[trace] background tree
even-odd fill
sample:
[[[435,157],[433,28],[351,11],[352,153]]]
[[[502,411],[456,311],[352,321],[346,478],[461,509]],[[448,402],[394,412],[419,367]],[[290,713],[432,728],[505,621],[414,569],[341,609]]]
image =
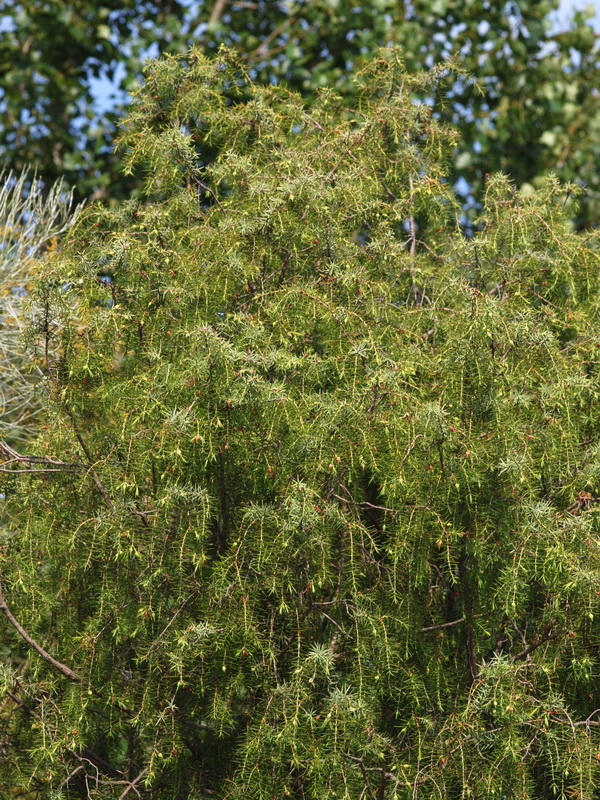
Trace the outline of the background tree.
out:
[[[463,137],[453,160],[452,179],[464,178],[462,203],[468,207],[482,198],[485,174],[505,170],[518,185],[531,184],[553,171],[564,180],[581,182],[588,188],[579,210],[578,226],[593,224],[598,219],[600,190],[596,166],[599,160],[598,49],[593,30],[582,13],[576,14],[568,31],[555,34],[551,16],[559,0],[537,0],[515,3],[451,3],[446,0],[418,0],[406,5],[395,0],[286,2],[234,0],[207,2],[100,2],[85,0],[68,6],[36,0],[16,6],[11,0],[0,0],[0,10],[6,28],[0,41],[1,95],[8,123],[0,134],[0,147],[8,164],[18,171],[34,163],[46,180],[64,176],[83,196],[126,197],[136,183],[124,181],[112,150],[116,116],[95,111],[91,81],[98,76],[109,76],[121,91],[139,78],[145,55],[163,52],[184,52],[192,42],[213,54],[222,42],[236,47],[255,76],[262,82],[281,81],[309,97],[315,88],[327,86],[345,95],[347,103],[354,103],[353,76],[365,57],[384,43],[400,44],[410,70],[418,70],[458,53],[463,67],[478,79],[482,92],[460,77],[452,81],[442,117],[460,125]]]
[[[39,272],[31,339],[51,387],[47,424],[29,450],[7,455],[2,468],[13,535],[3,544],[0,609],[31,656],[25,670],[2,669],[11,714],[4,717],[2,781],[51,798],[113,797],[137,791],[153,797],[320,798],[593,797],[598,788],[598,642],[593,625],[599,610],[598,459],[598,259],[572,231],[568,219],[574,189],[549,180],[534,196],[519,194],[505,177],[488,182],[480,233],[467,241],[456,226],[457,203],[443,173],[456,139],[412,93],[434,94],[445,69],[414,77],[393,52],[381,54],[357,76],[357,110],[348,112],[345,99],[327,89],[308,107],[288,89],[252,84],[237,60],[224,53],[213,63],[196,51],[183,62],[169,57],[153,65],[124,125],[128,169],[144,171],[147,202],[85,212],[65,246]],[[207,168],[197,156],[207,144],[217,154]]]

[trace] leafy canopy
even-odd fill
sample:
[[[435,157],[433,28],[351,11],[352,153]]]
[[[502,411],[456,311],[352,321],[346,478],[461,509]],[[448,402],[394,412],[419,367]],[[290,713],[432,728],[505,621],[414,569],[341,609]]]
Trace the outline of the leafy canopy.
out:
[[[488,181],[480,234],[467,241],[457,228],[457,202],[445,178],[455,137],[414,94],[435,92],[447,70],[409,75],[395,51],[380,52],[357,77],[355,110],[327,89],[309,107],[289,89],[252,83],[239,61],[224,50],[214,62],[194,51],[153,63],[122,128],[129,170],[144,170],[147,201],[109,210],[90,208],[39,273],[32,309],[31,348],[47,362],[48,422],[31,448],[1,465],[11,529],[2,546],[2,610],[13,627],[12,648],[28,655],[18,670],[4,664],[7,757],[0,764],[3,783],[58,798],[111,797],[136,789],[153,797],[322,798],[592,797],[599,784],[597,708],[598,520],[598,259],[567,223],[575,190],[550,180],[533,196],[519,194],[502,175]],[[206,167],[197,154],[209,145],[216,155]]]

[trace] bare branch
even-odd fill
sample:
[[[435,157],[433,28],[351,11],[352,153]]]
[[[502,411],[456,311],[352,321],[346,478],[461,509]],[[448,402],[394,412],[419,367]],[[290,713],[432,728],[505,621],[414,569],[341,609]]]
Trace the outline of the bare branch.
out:
[[[315,127],[322,132],[325,132],[325,130],[318,121],[317,121],[313,118],[307,114],[305,114],[305,119],[309,122]]]
[[[228,0],[216,0],[212,9],[211,14],[209,20],[209,25],[214,24],[219,21],[224,11],[227,4]]]
[[[264,53],[270,43],[287,27],[294,21],[295,17],[289,17],[276,27],[271,32],[260,44],[255,50],[247,54],[244,58],[250,58]]]
[[[330,616],[324,611],[322,609],[318,609],[320,613],[334,625],[344,636],[346,635],[344,631],[338,623]]]
[[[447,628],[465,622],[465,617],[460,618],[446,623],[430,626],[420,628],[420,632],[426,632],[438,630]]]
[[[222,212],[223,211],[225,214],[225,209],[219,200],[215,192],[209,186],[202,182],[199,178],[195,177],[195,180],[198,186],[203,189],[211,195]]]
[[[8,457],[0,463],[0,472],[9,473],[61,472],[70,471],[79,471],[83,469],[87,469],[86,465],[76,462],[68,462],[55,459],[49,457],[20,454],[12,448],[4,441],[0,441],[0,452]],[[6,468],[13,463],[19,463],[37,465],[36,467],[22,469]],[[49,465],[49,468],[45,468],[41,465]]]
[[[409,217],[410,249],[409,251],[412,258],[414,258],[416,247],[416,229],[414,215],[411,213]],[[412,176],[409,176],[410,200],[412,204],[414,197],[414,184]]]
[[[64,751],[80,762],[87,762],[114,778],[118,779],[123,777],[123,773],[99,755],[89,748],[84,747],[79,754],[70,748],[66,748]]]
[[[526,658],[533,652],[539,648],[542,645],[547,642],[557,639],[561,634],[560,632],[553,634],[551,633],[553,625],[545,625],[541,636],[532,644],[527,647],[517,654],[512,657],[512,661],[515,661]]]
[[[126,789],[122,793],[119,798],[119,800],[123,800],[129,792],[133,789],[139,797],[139,792],[136,787],[136,785],[148,772],[148,766],[142,770],[134,780],[130,782]]]
[[[361,770],[365,783],[365,787],[367,791],[368,796],[373,800],[377,800],[376,796],[372,789],[367,769],[365,768],[364,759],[361,755],[361,757],[350,756],[352,755],[346,753],[342,754],[347,758],[353,762],[358,764]]]
[[[40,718],[38,714],[21,700],[18,696],[11,691],[7,690],[6,694],[10,699],[28,715],[35,719],[39,719]]]
[[[45,660],[52,666],[71,681],[76,682],[81,682],[82,678],[76,673],[68,667],[57,660],[41,647],[25,630],[14,617],[8,607],[4,598],[1,583],[0,585],[0,610],[23,639]]]
[[[59,791],[66,787],[72,778],[80,772],[85,770],[84,764],[79,764],[62,782],[59,787]]]
[[[26,326],[24,305],[30,300],[28,288],[37,262],[51,243],[71,226],[82,208],[73,204],[73,193],[67,191],[62,180],[50,187],[26,169],[19,175],[0,171],[0,316],[2,320],[2,334],[0,338],[0,361],[2,376],[0,383],[0,404],[2,408],[0,427],[5,436],[22,439],[33,433],[33,424],[40,409],[40,398],[37,392],[43,373],[41,367],[26,350],[22,334]]]
[[[363,791],[363,795],[366,793],[374,800],[383,796],[381,789],[385,790],[385,782],[390,780],[399,783],[399,778],[394,773],[387,771],[382,767],[367,767],[364,763],[364,756],[359,757],[353,756],[347,753],[343,753],[344,757],[359,765],[365,781],[365,791]],[[376,772],[380,774],[381,778],[381,783],[376,796],[371,787],[368,775],[369,772]]]
[[[388,507],[376,505],[365,501],[354,501],[348,498],[345,498],[333,492],[331,496],[347,504],[366,508],[375,510],[379,510],[390,513],[396,514],[401,512],[397,509],[393,509]]]

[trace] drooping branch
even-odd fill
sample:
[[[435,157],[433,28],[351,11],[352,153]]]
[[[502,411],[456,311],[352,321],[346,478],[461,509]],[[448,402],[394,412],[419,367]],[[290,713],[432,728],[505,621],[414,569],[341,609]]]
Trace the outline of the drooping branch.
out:
[[[7,605],[3,595],[2,585],[0,583],[0,609],[10,623],[29,646],[33,648],[39,655],[58,671],[70,680],[74,682],[81,682],[82,678],[75,672],[52,656],[33,639],[14,617]]]

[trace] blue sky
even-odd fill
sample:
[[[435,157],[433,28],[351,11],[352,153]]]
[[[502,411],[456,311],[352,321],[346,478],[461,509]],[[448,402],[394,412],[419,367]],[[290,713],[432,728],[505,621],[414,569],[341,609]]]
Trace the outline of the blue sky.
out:
[[[597,33],[600,33],[600,0],[561,0],[559,13],[560,17],[560,24],[564,25],[574,10],[582,10],[590,6],[595,13],[595,18],[591,21]]]

